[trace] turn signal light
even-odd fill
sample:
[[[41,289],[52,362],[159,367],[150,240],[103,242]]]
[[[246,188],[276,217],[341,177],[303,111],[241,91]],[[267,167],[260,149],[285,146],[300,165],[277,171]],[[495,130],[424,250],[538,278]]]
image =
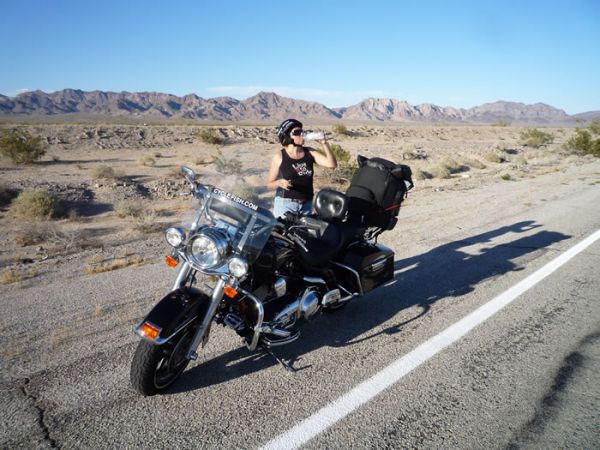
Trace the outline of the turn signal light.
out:
[[[165,262],[167,266],[172,267],[176,267],[178,264],[178,260],[169,255],[168,254],[165,258]]]
[[[223,290],[224,294],[228,297],[230,298],[234,298],[237,294],[237,290],[231,286],[230,285],[226,285]]]
[[[149,322],[144,322],[139,329],[139,334],[151,340],[155,340],[158,336],[161,330],[161,329],[148,323]]]

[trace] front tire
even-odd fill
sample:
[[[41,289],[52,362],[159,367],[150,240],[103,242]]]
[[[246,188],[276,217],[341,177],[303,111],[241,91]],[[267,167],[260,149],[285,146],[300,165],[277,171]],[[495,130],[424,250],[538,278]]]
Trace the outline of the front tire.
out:
[[[178,336],[163,345],[156,345],[144,340],[140,341],[133,357],[130,374],[130,380],[134,389],[145,396],[151,396],[162,392],[177,379],[189,364],[190,360],[186,358],[186,354],[193,337],[193,329],[189,328]]]

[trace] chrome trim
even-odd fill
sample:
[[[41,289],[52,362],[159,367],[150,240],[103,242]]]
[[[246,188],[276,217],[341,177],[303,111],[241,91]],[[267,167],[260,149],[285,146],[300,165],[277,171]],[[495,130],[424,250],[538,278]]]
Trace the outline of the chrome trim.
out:
[[[282,296],[286,293],[287,289],[287,281],[283,278],[279,277],[274,283],[274,287],[273,285],[276,295],[277,293],[277,297],[281,297]]]
[[[280,340],[274,341],[265,336],[262,336],[261,341],[264,345],[265,347],[269,348],[286,345],[298,339],[300,335],[300,331],[298,330],[293,334],[292,334],[288,337]]]
[[[326,285],[326,283],[322,278],[314,277],[303,277],[303,280],[309,283],[317,284],[321,284]]]
[[[330,261],[334,264],[349,271],[354,274],[357,280],[360,295],[363,295],[364,293],[361,282],[359,273],[354,269],[344,264],[338,262],[332,261]]]
[[[250,292],[238,287],[238,291],[245,295],[252,300],[257,308],[258,313],[257,322],[254,328],[254,332],[253,337],[250,344],[246,343],[247,346],[250,351],[254,351],[257,347],[260,336],[263,330],[264,308],[262,302]]]
[[[213,290],[213,294],[207,311],[198,329],[195,334],[186,354],[186,358],[193,360],[197,357],[195,350],[197,349],[201,341],[203,341],[210,324],[216,312],[218,306],[223,296],[223,289],[226,283],[226,282],[223,278],[219,278]]]
[[[192,266],[186,261],[188,260],[184,258],[184,262],[179,270],[178,274],[171,291],[175,291],[185,285],[188,277],[192,270]]]

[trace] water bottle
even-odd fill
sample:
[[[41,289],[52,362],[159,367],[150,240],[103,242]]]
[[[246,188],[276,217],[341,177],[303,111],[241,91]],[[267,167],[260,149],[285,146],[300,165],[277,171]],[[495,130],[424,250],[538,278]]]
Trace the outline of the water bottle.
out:
[[[314,141],[323,140],[325,137],[323,132],[321,131],[309,131],[305,133],[304,138],[304,139],[308,141],[309,140]]]

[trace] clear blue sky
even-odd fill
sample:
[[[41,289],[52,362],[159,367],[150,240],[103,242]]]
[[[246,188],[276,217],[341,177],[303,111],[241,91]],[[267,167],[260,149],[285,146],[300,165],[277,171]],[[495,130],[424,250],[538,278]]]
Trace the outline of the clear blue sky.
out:
[[[205,98],[223,95],[243,99],[263,90],[294,98],[318,101],[330,107],[348,106],[368,97],[390,97],[416,104],[433,103],[442,106],[470,107],[498,100],[550,104],[571,114],[600,109],[600,0],[497,1],[324,1],[181,1],[3,0],[0,4],[0,93],[13,96],[24,90],[56,91],[66,88],[113,91],[155,91],[183,95],[191,92]]]

